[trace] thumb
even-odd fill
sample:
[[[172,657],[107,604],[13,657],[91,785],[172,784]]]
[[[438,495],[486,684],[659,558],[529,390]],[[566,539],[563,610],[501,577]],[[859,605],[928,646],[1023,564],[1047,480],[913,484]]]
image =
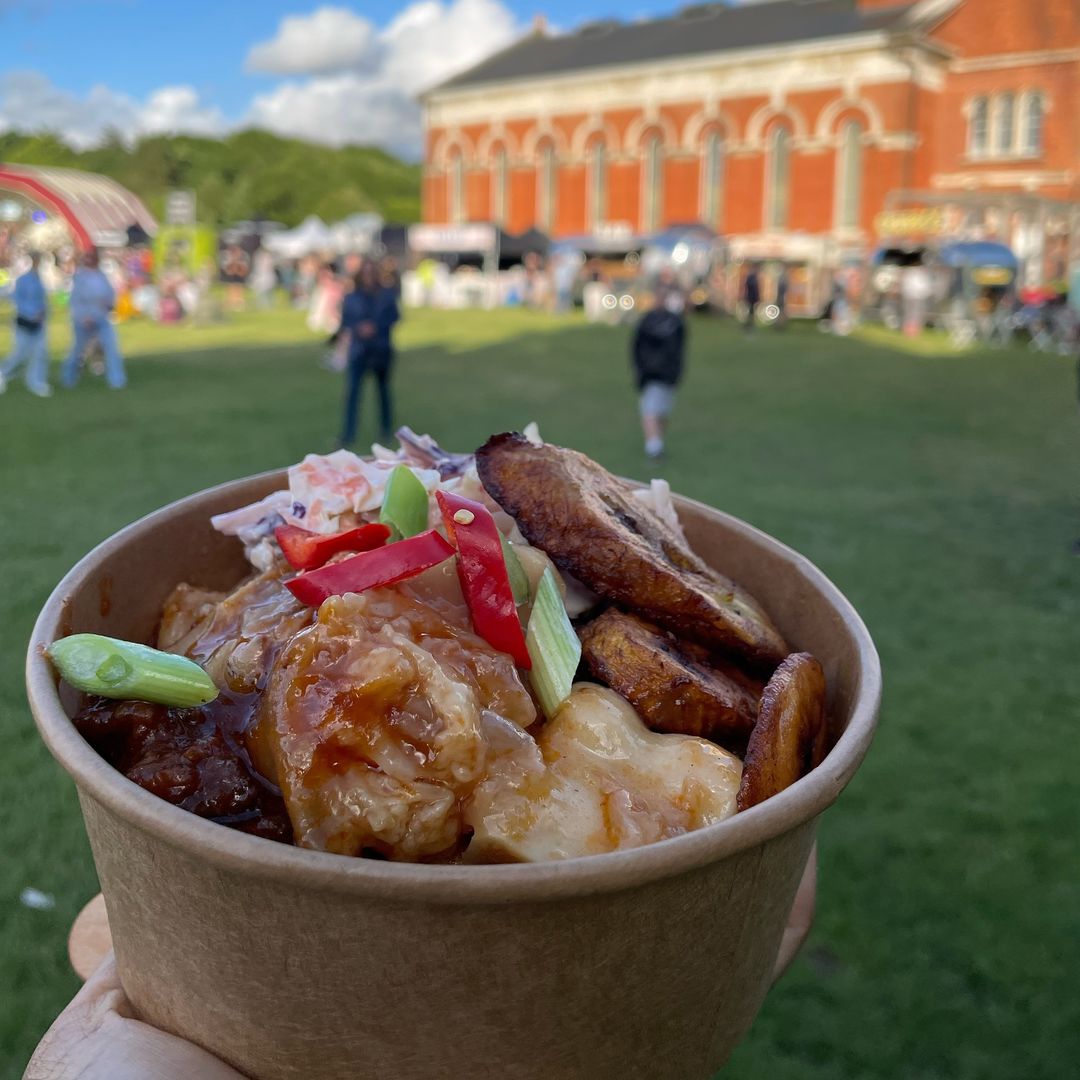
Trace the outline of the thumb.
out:
[[[242,1075],[197,1045],[137,1020],[121,986],[112,951],[44,1035],[27,1067],[22,1080],[192,1080],[243,1080]]]

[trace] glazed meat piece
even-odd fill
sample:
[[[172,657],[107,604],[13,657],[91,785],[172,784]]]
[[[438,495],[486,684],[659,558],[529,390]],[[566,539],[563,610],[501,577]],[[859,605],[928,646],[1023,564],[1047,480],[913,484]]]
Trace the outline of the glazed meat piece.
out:
[[[193,813],[271,839],[291,843],[292,832],[281,796],[253,770],[235,735],[246,726],[252,701],[224,694],[208,705],[189,709],[172,709],[143,702],[100,699],[91,703],[76,716],[75,725],[91,745],[130,780],[163,799]]]
[[[217,605],[227,598],[228,593],[205,590],[183,583],[175,588],[164,605],[158,631],[157,647],[163,650],[170,650],[176,643],[180,642],[212,615]]]
[[[239,693],[251,693],[262,688],[277,653],[294,634],[313,621],[313,611],[294,598],[282,583],[288,568],[278,566],[245,581],[229,595],[207,593],[184,584],[177,587],[166,602],[158,636],[158,648],[185,655],[201,664],[218,686]]]
[[[826,688],[824,674],[819,662],[810,653],[798,653],[787,657],[770,679],[762,693],[758,720],[750,737],[745,758],[743,775],[738,794],[738,809],[744,810],[780,792],[798,780],[823,760],[827,750]]]
[[[525,746],[496,762],[468,804],[467,819],[475,832],[464,857],[467,862],[538,861],[601,853],[644,845],[709,825],[733,814],[741,769],[739,758],[703,739],[651,733],[626,701],[610,690],[591,684],[578,684],[554,718],[543,728],[533,749]]]
[[[693,735],[735,745],[743,744],[756,723],[758,704],[763,684],[699,644],[678,641],[673,634],[632,615],[611,608],[585,626],[580,633],[584,658],[595,677],[628,700],[653,731]]]
[[[477,451],[477,469],[486,490],[515,520],[528,541],[546,552],[560,569],[574,576],[599,595],[708,647],[728,650],[762,666],[775,666],[789,652],[781,636],[754,598],[708,566],[687,547],[675,530],[632,494],[632,489],[581,453],[549,444],[535,445],[514,432],[494,436]]]
[[[435,568],[429,580],[329,598],[320,608],[316,624],[298,633],[281,653],[264,694],[252,746],[261,768],[277,780],[285,796],[298,845],[350,855],[377,853],[391,859],[414,860],[453,855],[464,838],[461,805],[498,755],[528,739],[524,729],[536,720],[535,708],[509,656],[496,651],[471,631],[465,603],[446,595],[454,587],[443,569]]]

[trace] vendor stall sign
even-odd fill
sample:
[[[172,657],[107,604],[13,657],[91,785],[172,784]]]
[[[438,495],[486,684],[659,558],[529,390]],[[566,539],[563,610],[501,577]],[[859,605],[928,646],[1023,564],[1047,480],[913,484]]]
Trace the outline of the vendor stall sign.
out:
[[[165,216],[166,224],[174,226],[193,226],[196,222],[196,196],[194,191],[190,190],[175,189],[167,193],[165,205]]]
[[[886,210],[876,215],[874,222],[876,232],[880,236],[941,236],[945,230],[945,214],[941,208],[910,208],[912,209]]]
[[[483,223],[460,225],[439,225],[423,224],[410,226],[408,233],[408,245],[415,253],[443,253],[488,252],[494,249],[496,238],[496,231],[494,225]]]
[[[1010,268],[998,266],[981,266],[973,269],[971,276],[973,283],[981,287],[1003,287],[1011,284],[1015,272]]]

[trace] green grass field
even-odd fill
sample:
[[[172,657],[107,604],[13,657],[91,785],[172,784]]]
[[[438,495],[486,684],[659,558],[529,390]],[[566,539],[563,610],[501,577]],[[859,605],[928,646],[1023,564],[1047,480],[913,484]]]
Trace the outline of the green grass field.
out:
[[[1019,351],[952,354],[906,350],[889,338],[835,340],[799,326],[747,340],[728,324],[701,320],[692,325],[689,368],[663,473],[676,489],[742,516],[805,553],[838,583],[865,617],[882,655],[886,687],[880,734],[862,771],[821,825],[819,912],[812,938],[723,1075],[740,1080],[1055,1080],[1074,1074],[1080,1057],[1080,869],[1076,837],[1080,800],[1077,558],[1069,547],[1080,531],[1080,421],[1072,363]],[[0,819],[5,855],[0,872],[0,1075],[17,1077],[37,1038],[78,986],[65,957],[66,930],[97,887],[72,785],[49,757],[34,732],[22,689],[23,651],[35,614],[57,580],[84,552],[124,523],[199,488],[333,447],[342,379],[318,367],[321,349],[293,313],[278,312],[208,328],[125,327],[131,386],[116,394],[94,379],[43,402],[16,385],[0,398],[0,490],[3,494],[0,612]],[[492,431],[537,419],[549,440],[574,444],[621,473],[646,477],[626,363],[626,332],[519,312],[411,314],[401,330],[397,383],[398,418],[458,449],[475,446]],[[28,910],[18,899],[26,885],[56,896],[54,910]],[[373,435],[373,400],[368,394],[363,435]]]

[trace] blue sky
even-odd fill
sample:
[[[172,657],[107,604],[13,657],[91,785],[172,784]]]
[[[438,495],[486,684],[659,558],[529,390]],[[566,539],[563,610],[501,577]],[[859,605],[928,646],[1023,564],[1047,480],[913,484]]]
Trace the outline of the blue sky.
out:
[[[630,11],[615,0],[411,0],[316,4],[281,0],[0,0],[0,130],[51,127],[78,144],[91,144],[110,123],[128,134],[184,129],[213,134],[252,122],[288,134],[305,135],[329,142],[375,142],[412,157],[418,150],[419,124],[413,98],[418,90],[481,58],[523,31],[539,11],[555,26],[565,29],[596,18],[617,17],[629,20],[669,12],[678,4],[637,0]]]

